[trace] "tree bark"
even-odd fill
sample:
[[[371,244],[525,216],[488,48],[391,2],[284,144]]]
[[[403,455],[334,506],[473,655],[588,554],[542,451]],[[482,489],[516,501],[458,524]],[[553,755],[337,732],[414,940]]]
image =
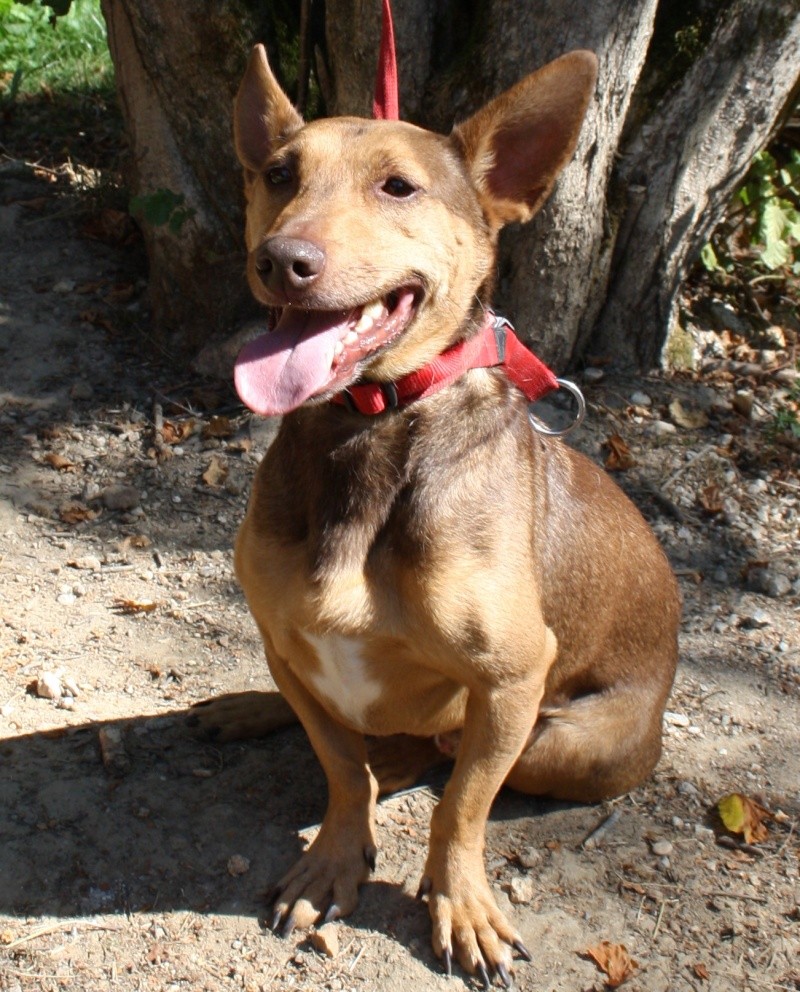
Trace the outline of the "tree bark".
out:
[[[674,321],[679,287],[719,219],[755,153],[765,145],[787,102],[794,98],[800,73],[800,4],[795,0],[767,3],[762,0],[743,0],[734,4],[721,21],[705,53],[692,66],[669,99],[658,105],[628,143],[612,180],[618,197],[624,195],[625,208],[617,225],[614,263],[606,298],[590,344],[594,350],[646,367],[658,361],[660,348]],[[584,327],[581,340],[588,338],[592,328]]]
[[[648,366],[656,362],[673,319],[678,288],[757,149],[765,145],[775,121],[796,87],[800,62],[800,6],[796,0],[692,0],[678,9],[668,0],[580,0],[568,5],[549,0],[532,5],[516,0],[394,0],[402,117],[443,132],[536,67],[574,47],[592,48],[601,60],[598,88],[574,161],[564,172],[549,203],[531,225],[505,232],[500,248],[498,304],[546,360],[559,370],[591,351],[621,364]],[[230,137],[230,105],[250,44],[264,40],[289,92],[304,92],[291,76],[297,63],[316,62],[318,83],[329,113],[370,114],[380,29],[379,0],[325,0],[323,29],[321,0],[304,7],[304,22],[316,25],[316,35],[296,45],[300,5],[291,1],[102,0],[133,153],[132,186],[134,194],[169,189],[182,194],[194,215],[179,231],[144,225],[151,266],[151,293],[157,325],[168,343],[196,348],[211,335],[230,334],[250,311],[243,276],[241,197]],[[696,23],[715,25],[679,75],[665,55],[680,27]]]

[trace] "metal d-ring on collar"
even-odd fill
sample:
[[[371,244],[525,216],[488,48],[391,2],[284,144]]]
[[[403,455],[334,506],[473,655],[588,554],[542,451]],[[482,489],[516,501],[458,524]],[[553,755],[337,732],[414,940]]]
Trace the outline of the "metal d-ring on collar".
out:
[[[577,406],[574,419],[568,426],[560,430],[556,430],[546,426],[537,420],[529,408],[528,414],[529,419],[534,430],[541,434],[554,437],[564,437],[579,427],[584,419],[586,412],[586,404],[585,399],[580,388],[569,380],[558,378],[557,382],[560,388],[567,390],[575,401]]]

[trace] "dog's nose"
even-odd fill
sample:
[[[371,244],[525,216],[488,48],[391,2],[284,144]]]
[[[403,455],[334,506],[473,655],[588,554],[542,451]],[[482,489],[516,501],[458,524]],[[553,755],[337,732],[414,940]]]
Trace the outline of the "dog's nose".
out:
[[[325,253],[320,247],[309,241],[281,236],[276,236],[267,239],[259,248],[256,260],[256,267],[260,277],[267,288],[277,291],[301,290],[306,288],[321,275],[325,264]]]

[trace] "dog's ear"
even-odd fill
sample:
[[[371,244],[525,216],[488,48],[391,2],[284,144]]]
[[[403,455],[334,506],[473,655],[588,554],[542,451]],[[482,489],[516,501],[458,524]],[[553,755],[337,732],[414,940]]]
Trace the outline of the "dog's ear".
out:
[[[269,66],[264,46],[258,43],[252,51],[235,101],[234,122],[235,145],[240,162],[246,169],[256,172],[261,169],[277,145],[303,126],[303,120],[279,85]]]
[[[529,221],[547,198],[559,173],[572,156],[597,77],[597,60],[592,52],[574,51],[546,65],[492,101],[452,132],[466,159],[473,179],[489,216],[499,226],[514,221]]]

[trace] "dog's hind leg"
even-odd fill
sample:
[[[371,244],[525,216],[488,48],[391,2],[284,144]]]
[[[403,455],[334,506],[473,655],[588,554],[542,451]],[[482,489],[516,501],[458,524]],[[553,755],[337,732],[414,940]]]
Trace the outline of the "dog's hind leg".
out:
[[[367,749],[369,765],[378,783],[379,794],[384,795],[411,787],[428,771],[451,760],[451,756],[444,754],[436,744],[433,738],[417,737],[405,734],[397,734],[384,737],[367,737]]]
[[[220,742],[224,742],[262,737],[276,730],[300,722],[289,704],[279,692],[248,691],[226,694],[194,704],[186,723],[198,735]]]
[[[557,706],[542,706],[528,744],[507,777],[505,784],[525,793],[583,802],[594,802],[620,795],[639,785],[655,767],[661,751],[663,701],[642,692],[641,687],[627,686],[586,695]]]

